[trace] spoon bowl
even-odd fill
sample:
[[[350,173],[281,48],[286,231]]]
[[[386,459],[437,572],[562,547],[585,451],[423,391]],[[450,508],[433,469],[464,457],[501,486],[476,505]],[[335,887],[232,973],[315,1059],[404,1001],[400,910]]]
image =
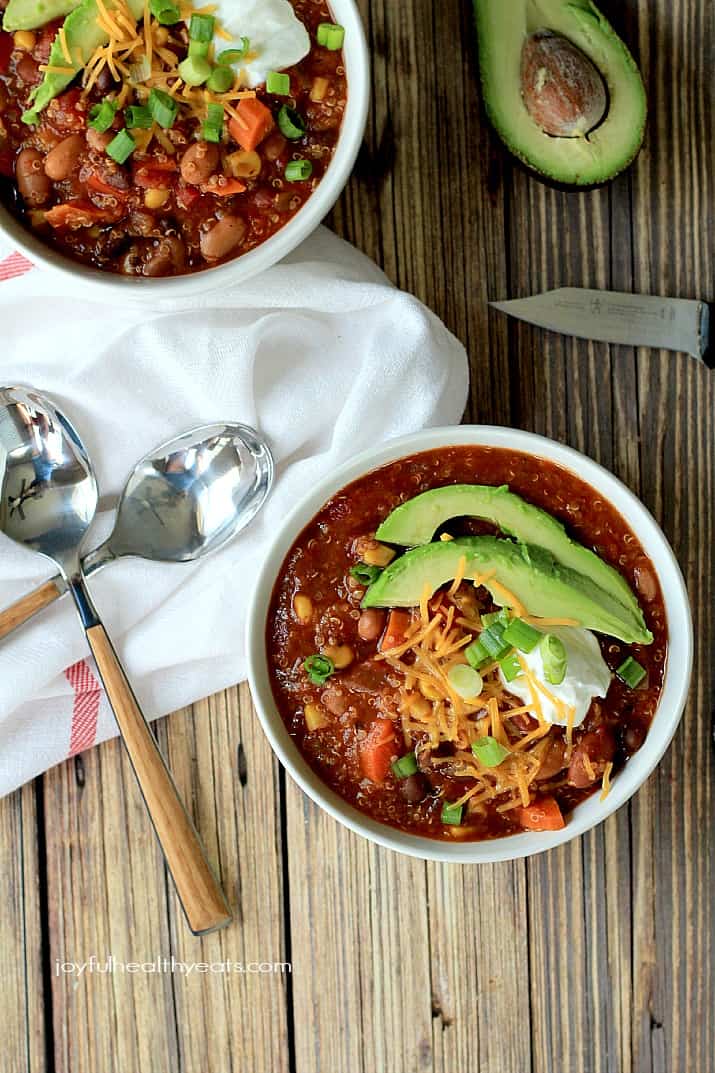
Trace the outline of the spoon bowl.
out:
[[[0,448],[3,480],[0,486],[0,528],[14,541],[55,560],[71,567],[95,515],[98,499],[97,484],[86,452],[74,429],[64,416],[32,390],[21,388],[8,388],[0,391]]]
[[[225,926],[231,921],[231,912],[210,865],[195,828],[181,800],[170,773],[96,609],[86,583],[80,551],[97,508],[98,492],[91,464],[78,434],[64,415],[48,399],[26,388],[0,389],[0,526],[9,538],[51,559],[58,566],[62,582],[72,595],[103,684],[188,923],[194,934],[201,935]],[[184,473],[178,460],[163,467],[172,477],[154,509],[157,522],[156,545],[171,516],[169,506],[176,495],[182,503],[192,485],[200,487],[199,502],[206,496],[200,453],[193,447],[189,458],[197,464]],[[153,481],[147,478],[146,495],[137,495],[136,501],[151,509]],[[203,545],[198,536],[212,527],[198,523],[190,549],[196,551]]]

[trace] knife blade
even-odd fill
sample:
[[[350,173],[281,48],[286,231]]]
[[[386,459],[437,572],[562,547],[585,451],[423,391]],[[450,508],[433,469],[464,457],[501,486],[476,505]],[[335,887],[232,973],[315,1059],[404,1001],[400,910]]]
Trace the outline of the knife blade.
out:
[[[640,346],[684,352],[712,366],[708,352],[710,329],[710,308],[707,302],[693,300],[623,293],[594,289],[566,287],[519,299],[489,303],[497,310],[545,329],[580,338],[632,346]]]

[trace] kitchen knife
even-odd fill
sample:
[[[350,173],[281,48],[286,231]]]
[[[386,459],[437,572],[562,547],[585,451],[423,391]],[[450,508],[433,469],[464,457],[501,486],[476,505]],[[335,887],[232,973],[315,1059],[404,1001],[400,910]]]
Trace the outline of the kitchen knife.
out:
[[[557,289],[520,299],[489,303],[496,309],[542,328],[581,338],[632,346],[641,346],[685,352],[713,367],[713,348],[709,348],[710,322],[710,308],[707,302],[570,287]]]

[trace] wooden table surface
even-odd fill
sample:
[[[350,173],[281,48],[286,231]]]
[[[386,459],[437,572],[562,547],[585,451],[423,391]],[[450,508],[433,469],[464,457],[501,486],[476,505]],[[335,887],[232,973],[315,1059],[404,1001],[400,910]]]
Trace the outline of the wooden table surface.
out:
[[[646,146],[633,170],[604,189],[583,193],[554,192],[515,167],[482,121],[470,10],[465,0],[361,0],[372,51],[374,99],[364,148],[354,177],[333,218],[334,227],[381,263],[390,277],[434,308],[467,346],[473,371],[469,419],[537,430],[584,451],[616,472],[647,503],[670,537],[685,573],[695,611],[696,665],[691,697],[679,732],[659,769],[630,804],[589,835],[527,862],[467,867],[424,864],[383,851],[349,833],[313,806],[279,770],[254,716],[245,684],[157,723],[159,736],[235,907],[237,922],[231,929],[200,941],[187,934],[126,759],[115,741],[67,763],[0,802],[2,1073],[421,1073],[478,1070],[491,1073],[711,1073],[715,1070],[715,770],[712,744],[715,390],[713,374],[685,356],[579,343],[518,326],[488,312],[486,301],[571,284],[713,299],[714,8],[703,0],[603,0],[605,8],[633,47],[647,81],[651,110]],[[121,964],[173,958],[178,962],[292,963],[292,972],[132,973]],[[71,974],[66,964],[91,961],[114,957],[115,972]]]

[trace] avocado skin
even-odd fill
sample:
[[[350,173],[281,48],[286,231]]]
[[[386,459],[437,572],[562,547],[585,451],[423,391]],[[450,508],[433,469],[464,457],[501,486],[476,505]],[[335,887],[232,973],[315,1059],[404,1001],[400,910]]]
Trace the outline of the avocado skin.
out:
[[[584,51],[584,26],[588,27],[587,37],[597,37],[609,53],[612,69],[618,67],[622,81],[619,102],[626,86],[633,115],[622,137],[628,141],[619,153],[618,148],[602,155],[603,166],[598,170],[591,164],[585,175],[569,160],[581,138],[550,138],[531,120],[531,151],[524,147],[524,138],[517,135],[518,123],[513,115],[506,120],[502,106],[505,95],[493,83],[491,68],[502,73],[503,57],[492,58],[489,25],[495,7],[502,18],[518,22],[520,4],[522,11],[528,10],[529,0],[472,0],[479,43],[480,76],[484,106],[490,123],[507,148],[529,173],[546,181],[549,186],[569,192],[591,189],[609,182],[633,163],[641,148],[646,131],[647,103],[642,77],[631,52],[592,0],[543,0],[559,11],[559,17],[553,25],[545,18],[543,27],[566,38]],[[534,149],[543,137],[552,148],[558,144],[563,159],[539,163]],[[606,118],[587,136],[589,142],[595,134],[599,142],[615,109],[611,98]],[[519,86],[513,112],[525,110]],[[607,69],[596,63],[612,96]],[[561,20],[573,20],[571,33],[566,22]]]
[[[40,112],[72,82],[76,75],[88,61],[96,48],[108,41],[109,37],[97,21],[99,10],[96,0],[83,0],[66,17],[63,24],[66,42],[71,53],[74,57],[79,49],[82,56],[82,64],[74,63],[74,73],[70,75],[53,74],[46,72],[42,81],[31,93],[32,108],[24,112],[22,116],[23,122],[31,125],[38,122]],[[68,67],[67,61],[59,39],[59,32],[53,41],[48,62],[49,66]],[[135,18],[139,19],[144,9],[144,0],[127,0],[128,6]]]
[[[559,563],[545,550],[495,537],[481,536],[434,543],[414,548],[393,562],[368,589],[363,600],[363,607],[409,607],[418,605],[425,587],[429,587],[430,595],[457,575],[461,558],[466,557],[466,578],[488,575],[482,583],[491,593],[496,603],[503,606],[503,598],[492,581],[510,590],[532,616],[544,618],[570,618],[582,627],[615,637],[627,643],[650,644],[653,636],[626,609],[590,579]]]
[[[545,511],[529,503],[506,486],[458,484],[432,489],[407,501],[396,508],[377,530],[376,539],[405,546],[423,545],[430,542],[440,525],[455,517],[470,516],[489,521],[523,544],[542,548],[553,556],[556,561],[590,579],[622,605],[645,631],[645,624],[638,600],[621,574],[587,547],[571,540],[562,524]]]
[[[18,30],[33,30],[43,26],[54,19],[66,16],[77,6],[80,0],[10,0],[3,17],[2,24],[5,30],[11,32]]]

